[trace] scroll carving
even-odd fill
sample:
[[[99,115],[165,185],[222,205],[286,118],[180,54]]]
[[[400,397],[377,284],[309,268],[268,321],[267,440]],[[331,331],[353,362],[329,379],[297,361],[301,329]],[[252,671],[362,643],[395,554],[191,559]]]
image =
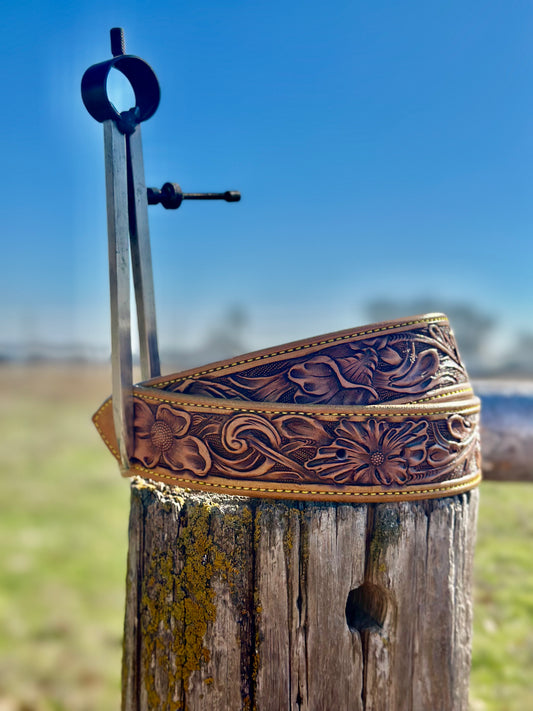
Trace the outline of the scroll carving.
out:
[[[383,335],[354,342],[326,346],[313,354],[248,368],[240,373],[214,374],[207,378],[194,376],[174,382],[166,388],[175,392],[241,400],[323,405],[368,405],[388,402],[405,398],[416,399],[424,396],[436,389],[467,382],[467,377],[448,327],[431,323],[430,328]]]
[[[135,398],[135,459],[147,469],[165,466],[174,471],[200,478],[210,475],[235,479],[341,485],[395,487],[417,482],[433,483],[463,476],[477,464],[479,444],[475,425],[476,415],[447,415],[441,419],[411,418],[401,423],[373,417],[360,422],[344,418],[336,422],[321,421],[317,418],[294,414],[271,415],[267,414],[239,413],[229,416],[212,413],[192,416],[186,411],[166,404],[154,405]]]

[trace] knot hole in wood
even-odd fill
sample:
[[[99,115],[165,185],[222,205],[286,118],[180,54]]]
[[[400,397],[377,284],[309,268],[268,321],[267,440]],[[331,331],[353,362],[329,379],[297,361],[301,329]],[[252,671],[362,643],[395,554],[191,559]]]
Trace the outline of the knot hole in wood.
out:
[[[361,632],[365,630],[375,631],[382,630],[387,611],[387,597],[385,591],[373,584],[366,582],[359,587],[350,591],[348,595],[345,610],[347,625],[352,632]]]

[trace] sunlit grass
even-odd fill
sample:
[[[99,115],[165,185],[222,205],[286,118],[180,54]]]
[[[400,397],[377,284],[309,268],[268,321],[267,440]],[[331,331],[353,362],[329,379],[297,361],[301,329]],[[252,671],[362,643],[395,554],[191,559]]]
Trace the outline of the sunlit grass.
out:
[[[116,711],[120,706],[120,676],[129,489],[90,422],[90,415],[110,392],[108,369],[4,366],[0,368],[0,458],[2,493],[0,500],[0,710],[13,711]],[[475,628],[471,688],[472,711],[522,711],[533,708],[533,485],[483,483],[482,488],[475,573]]]
[[[0,565],[0,708],[29,711],[110,711],[120,707],[119,685],[129,491],[127,483],[119,477],[113,462],[94,431],[89,416],[108,392],[108,373],[55,368],[26,369],[0,368],[1,403],[0,410],[2,493],[0,504],[0,538],[3,544]]]
[[[482,486],[475,564],[474,637],[471,684],[472,708],[489,711],[522,711],[533,708],[533,484],[504,483],[500,484],[485,482]]]

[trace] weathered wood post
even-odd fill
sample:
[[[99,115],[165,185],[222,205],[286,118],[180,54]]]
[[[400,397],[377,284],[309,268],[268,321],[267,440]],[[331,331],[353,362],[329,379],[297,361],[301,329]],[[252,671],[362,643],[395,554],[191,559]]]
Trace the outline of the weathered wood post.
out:
[[[371,504],[271,501],[188,492],[138,479],[132,487],[124,656],[123,709],[130,711],[255,709],[259,711],[306,710],[458,711],[467,709],[472,620],[471,579],[478,495],[476,490],[453,497],[396,503]]]
[[[459,711],[467,708],[471,631],[471,576],[480,471],[477,399],[473,395],[444,315],[429,315],[337,333],[150,381],[133,389],[133,449],[129,473],[138,477],[132,486],[122,708],[129,711],[235,709],[322,711],[335,710]],[[118,459],[110,400],[95,415],[95,424]]]

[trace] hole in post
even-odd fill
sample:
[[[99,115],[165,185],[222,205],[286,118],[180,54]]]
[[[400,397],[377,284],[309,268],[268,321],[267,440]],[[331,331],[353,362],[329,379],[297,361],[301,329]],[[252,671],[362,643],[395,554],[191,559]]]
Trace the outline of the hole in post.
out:
[[[364,630],[377,630],[382,629],[384,623],[387,610],[387,599],[385,593],[375,585],[366,582],[362,586],[349,592],[345,608],[346,619],[349,629],[353,632],[361,632]]]

